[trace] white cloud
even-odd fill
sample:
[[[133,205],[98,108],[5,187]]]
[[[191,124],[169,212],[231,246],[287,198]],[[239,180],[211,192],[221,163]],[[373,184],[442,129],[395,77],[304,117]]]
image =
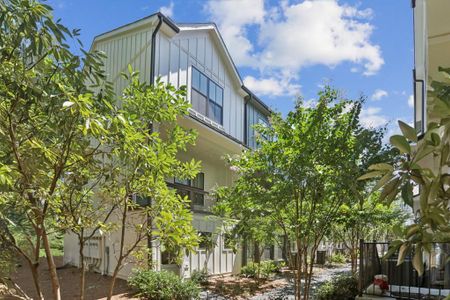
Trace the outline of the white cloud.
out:
[[[241,0],[237,5],[236,1],[231,1],[209,0],[206,5],[206,9],[215,23],[219,26],[221,33],[234,60],[240,65],[254,65],[258,62],[253,54],[254,48],[247,36],[247,25],[260,24],[263,22],[266,11],[264,9],[264,0]]]
[[[383,99],[381,98],[386,97],[388,96],[388,92],[384,90],[380,89],[376,89],[374,93],[372,94],[371,98],[373,101],[377,101]]]
[[[414,96],[412,95],[411,94],[408,98],[408,106],[412,108],[414,107]]]
[[[360,9],[355,6],[341,4],[336,0],[306,0],[300,3],[292,3],[286,0],[270,6],[266,1],[266,6],[263,0],[240,0],[238,7],[235,1],[227,1],[209,0],[205,6],[207,12],[213,21],[217,23],[230,52],[238,66],[247,66],[259,70],[261,78],[266,78],[275,74],[285,74],[284,80],[291,84],[298,79],[298,74],[302,68],[313,65],[325,65],[332,68],[344,62],[352,62],[350,72],[359,72],[368,76],[377,73],[384,63],[379,46],[375,44],[370,40],[374,26],[369,23],[373,13],[371,9]],[[253,44],[254,39],[257,44]]]
[[[367,128],[374,128],[386,125],[388,121],[385,116],[384,116],[380,114],[382,108],[376,107],[363,108],[360,114],[360,120],[362,125]]]
[[[169,2],[171,3],[167,6],[164,6],[160,7],[159,11],[163,14],[168,17],[172,17],[173,16],[173,12],[174,4],[173,2]]]
[[[379,47],[370,42],[373,26],[361,20],[364,13],[359,13],[357,8],[344,5],[339,5],[337,1],[323,0],[316,1],[306,1],[297,4],[287,5],[281,9],[285,18],[278,20],[269,20],[261,26],[260,43],[264,48],[261,54],[261,61],[267,66],[299,69],[305,66],[320,64],[333,67],[345,61],[349,61],[364,67],[363,74],[368,75],[376,74],[384,62]]]
[[[282,78],[278,79],[274,77],[264,78],[258,79],[252,76],[246,76],[244,79],[244,84],[251,90],[258,95],[265,96],[263,95],[274,96],[280,96],[285,95],[292,96],[300,94],[300,85],[296,84],[290,83]]]

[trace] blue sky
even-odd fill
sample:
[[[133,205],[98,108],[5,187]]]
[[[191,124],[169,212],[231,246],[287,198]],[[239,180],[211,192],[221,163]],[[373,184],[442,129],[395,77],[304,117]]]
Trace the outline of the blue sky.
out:
[[[412,93],[413,44],[411,0],[366,0],[362,1],[326,0],[309,1],[235,0],[188,0],[180,1],[138,0],[121,1],[117,0],[49,0],[48,4],[54,8],[54,13],[68,28],[81,28],[81,40],[88,49],[94,36],[146,16],[160,10],[177,22],[216,22],[245,82],[256,94],[275,110],[284,113],[293,108],[294,101],[299,94],[308,103],[312,103],[323,84],[328,83],[339,89],[349,98],[356,98],[363,94],[367,96],[362,118],[365,126],[380,126],[390,121],[390,134],[395,130],[397,118],[412,123],[413,109],[407,102]]]

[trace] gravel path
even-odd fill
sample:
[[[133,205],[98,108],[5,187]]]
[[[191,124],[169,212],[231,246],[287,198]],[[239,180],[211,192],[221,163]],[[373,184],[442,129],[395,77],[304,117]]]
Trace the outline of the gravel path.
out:
[[[350,264],[337,267],[320,269],[320,271],[317,275],[313,275],[311,286],[312,295],[314,292],[319,286],[325,282],[331,280],[335,276],[341,274],[350,272]],[[250,298],[250,300],[289,300],[294,299],[294,285],[291,279],[286,286],[279,288],[274,289],[263,294]],[[212,293],[209,291],[203,291],[200,295],[200,299],[205,300],[228,300],[225,297]]]
[[[331,280],[335,276],[341,274],[350,272],[350,265],[344,265],[338,267],[321,269],[324,270],[318,274],[313,276],[311,284],[311,292],[313,296],[315,291],[321,285],[327,281]],[[275,289],[261,295],[250,298],[252,300],[289,300],[294,299],[294,285],[291,279],[288,284],[281,288]]]

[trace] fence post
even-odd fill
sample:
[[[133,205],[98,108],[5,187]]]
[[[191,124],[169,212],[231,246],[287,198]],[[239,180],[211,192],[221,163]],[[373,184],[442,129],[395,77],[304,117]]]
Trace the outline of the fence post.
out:
[[[364,244],[363,239],[360,239],[359,252],[359,295],[361,298],[363,291],[364,287],[363,286],[364,283],[363,282],[364,279],[363,274],[363,248]]]

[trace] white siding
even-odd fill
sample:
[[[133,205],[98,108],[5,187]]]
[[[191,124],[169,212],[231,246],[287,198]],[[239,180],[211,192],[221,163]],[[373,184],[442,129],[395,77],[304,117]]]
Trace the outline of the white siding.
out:
[[[243,97],[239,95],[239,87],[228,71],[230,67],[218,50],[216,44],[207,31],[201,30],[192,32],[181,32],[172,38],[168,37],[162,33],[158,33],[156,57],[156,75],[161,77],[163,81],[168,81],[178,87],[182,85],[187,85],[188,91],[188,98],[190,101],[190,90],[191,84],[190,79],[191,65],[197,68],[224,89],[223,122],[224,132],[243,142],[244,108],[244,101]]]
[[[128,83],[122,78],[121,73],[128,73],[128,64],[131,64],[134,70],[140,72],[140,80],[148,80],[150,76],[151,37],[153,28],[143,28],[141,29],[100,41],[94,44],[94,50],[104,51],[107,56],[104,62],[105,66],[105,71],[107,75],[107,79],[113,83],[114,91],[119,96]]]

